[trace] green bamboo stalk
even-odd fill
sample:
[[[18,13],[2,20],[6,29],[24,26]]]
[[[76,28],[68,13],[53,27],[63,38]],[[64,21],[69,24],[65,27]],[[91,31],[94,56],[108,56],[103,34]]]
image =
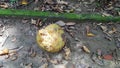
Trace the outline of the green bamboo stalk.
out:
[[[81,20],[92,20],[102,22],[110,22],[111,21],[116,22],[120,22],[120,16],[103,16],[100,14],[82,14],[68,13],[62,13],[48,12],[39,11],[29,10],[25,10],[11,9],[0,9],[0,16],[18,16],[16,17],[21,16],[35,17],[39,17],[52,18],[50,17],[55,18],[61,18],[66,19]]]

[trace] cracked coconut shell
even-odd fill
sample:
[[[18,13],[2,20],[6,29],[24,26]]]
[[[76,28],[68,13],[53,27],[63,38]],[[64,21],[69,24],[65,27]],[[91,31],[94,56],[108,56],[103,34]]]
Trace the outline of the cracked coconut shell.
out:
[[[64,46],[65,44],[65,37],[63,37],[64,35],[64,31],[61,27],[56,24],[52,24],[48,25],[48,26],[44,28],[39,30],[37,33],[37,37],[36,37],[38,45],[43,49],[49,52],[53,52],[52,53],[60,51]]]

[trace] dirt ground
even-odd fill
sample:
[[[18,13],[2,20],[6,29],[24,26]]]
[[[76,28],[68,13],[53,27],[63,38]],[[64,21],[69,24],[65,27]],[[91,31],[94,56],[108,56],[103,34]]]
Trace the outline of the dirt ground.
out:
[[[120,68],[120,63],[119,65],[120,59],[120,27],[120,22],[107,22],[101,23],[103,22],[87,21],[81,21],[57,19],[50,19],[46,18],[44,22],[37,18],[38,19],[33,20],[33,18],[18,18],[12,17],[14,18],[5,17],[1,17],[0,20],[0,42],[4,40],[4,43],[1,45],[0,50],[7,48],[11,51],[13,50],[14,51],[15,49],[15,53],[8,55],[1,55],[0,58],[0,68]],[[52,23],[56,23],[56,22],[64,29],[67,40],[65,47],[59,52],[57,53],[49,53],[41,49],[36,42],[36,32],[40,29]],[[99,8],[96,9],[96,4],[95,0],[86,0],[88,1],[83,0],[79,0],[75,1],[71,0],[66,0],[66,2],[70,3],[68,7],[64,6],[66,11],[65,12],[72,12],[71,8],[72,10],[73,8],[75,13],[99,13],[103,14],[105,13],[109,15],[118,16],[117,11],[114,11],[114,13],[110,13],[116,9],[110,10],[106,10]],[[46,6],[52,6],[52,4],[47,3],[49,4],[43,4],[45,9],[42,11],[47,11],[64,12],[56,9],[54,9]],[[40,2],[37,4],[32,3],[26,7],[21,6],[17,8],[27,9],[30,9],[38,7]],[[73,25],[68,25],[61,26],[61,25],[60,20],[62,23],[62,25],[66,23],[71,23],[69,22],[76,23]],[[93,35],[90,38],[87,34],[87,30]],[[91,52],[89,52],[83,49],[83,45],[84,46]],[[38,24],[33,22],[37,20]],[[68,56],[65,56],[65,53],[68,53]],[[116,8],[116,4],[112,7]],[[101,6],[107,8],[109,8],[105,6]],[[120,2],[116,3],[119,4]]]

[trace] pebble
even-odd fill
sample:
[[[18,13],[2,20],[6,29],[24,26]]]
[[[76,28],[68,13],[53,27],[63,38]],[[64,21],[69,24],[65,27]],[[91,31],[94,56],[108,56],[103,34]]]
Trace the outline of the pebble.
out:
[[[56,24],[58,24],[60,26],[65,26],[65,22],[64,22],[60,20],[61,21],[57,21]]]

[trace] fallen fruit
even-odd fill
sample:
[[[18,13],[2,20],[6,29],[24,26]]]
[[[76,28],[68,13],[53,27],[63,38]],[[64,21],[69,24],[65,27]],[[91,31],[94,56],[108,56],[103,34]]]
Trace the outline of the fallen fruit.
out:
[[[103,59],[108,60],[112,60],[113,58],[113,56],[109,54],[107,55],[103,55]]]
[[[52,53],[60,51],[64,46],[65,44],[65,40],[64,42],[65,38],[63,37],[64,35],[64,31],[61,27],[56,24],[52,24],[48,25],[48,26],[44,28],[39,30],[37,33],[37,37],[36,38],[37,42],[41,48],[49,52],[53,52]]]

